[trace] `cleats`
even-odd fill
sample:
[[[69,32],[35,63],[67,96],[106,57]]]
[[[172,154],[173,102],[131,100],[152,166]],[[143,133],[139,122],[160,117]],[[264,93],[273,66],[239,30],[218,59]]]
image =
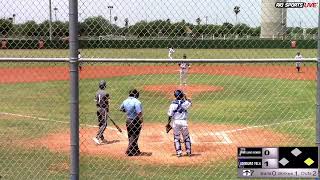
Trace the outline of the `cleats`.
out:
[[[98,146],[99,144],[100,146],[101,142],[98,138],[94,137],[93,140]]]

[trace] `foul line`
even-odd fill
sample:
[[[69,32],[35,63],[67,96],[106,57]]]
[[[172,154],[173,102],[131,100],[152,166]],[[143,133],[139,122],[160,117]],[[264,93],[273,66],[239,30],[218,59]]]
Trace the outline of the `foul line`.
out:
[[[278,125],[284,124],[298,122],[307,120],[305,119],[300,119],[298,120],[286,121],[277,123],[273,123],[264,125],[259,125],[249,126],[242,128],[234,129],[232,130],[220,131],[221,134],[221,132],[224,133],[232,133],[240,131],[244,131],[250,129],[258,128],[267,127]],[[309,119],[311,118],[306,118]]]
[[[231,139],[228,135],[229,134],[236,132],[243,131],[256,128],[260,128],[273,126],[283,124],[292,123],[301,121],[305,121],[307,119],[301,119],[299,120],[286,121],[282,122],[269,124],[263,125],[258,125],[250,126],[242,128],[234,129],[233,130],[219,131],[215,133],[212,132],[208,133],[212,136],[218,136],[222,137],[222,141],[220,142],[213,142],[211,143],[221,144],[231,144],[233,143]],[[211,142],[208,142],[206,143],[210,143]]]
[[[256,128],[260,128],[267,127],[284,124],[298,122],[307,120],[305,119],[300,119],[298,120],[287,121],[281,122],[268,124],[262,125],[247,126],[247,127],[230,130],[221,131],[215,132],[209,132],[209,135],[219,137],[221,138],[218,138],[223,140],[219,142],[200,142],[202,143],[206,143],[225,144],[231,144],[233,143],[231,139],[228,135],[229,134],[236,132],[243,131]],[[21,117],[39,120],[42,121],[47,121],[60,123],[69,124],[71,123],[67,121],[62,121],[51,119],[39,117],[32,116],[28,115],[24,115],[12,113],[4,112],[0,112],[0,115],[7,115]],[[115,128],[111,127],[107,127],[108,129],[116,131],[118,135],[122,135],[125,137],[126,137],[125,132],[127,131],[123,130],[123,133],[121,133]],[[99,127],[99,126],[87,124],[80,124],[81,126],[94,127],[96,128]],[[168,136],[164,133],[161,133],[162,137],[168,138],[166,137]],[[190,141],[196,144],[197,142],[193,141],[196,139],[194,139]],[[197,136],[195,135],[194,137],[196,138]],[[309,119],[311,118],[306,118]]]
[[[21,117],[33,119],[43,121],[58,122],[56,123],[70,124],[70,122],[66,121],[62,121],[51,119],[46,118],[38,117],[27,115],[16,114],[14,113],[0,112],[0,115],[7,115]],[[85,124],[81,124],[79,125],[84,126],[97,128],[100,126],[95,125]],[[116,128],[110,127],[106,127],[111,130],[117,131],[117,134],[122,135],[126,136],[125,135],[125,134],[120,133]],[[127,131],[123,130],[124,133]]]
[[[223,132],[210,133],[211,136],[218,136],[219,138],[219,135],[222,139],[222,140],[221,142],[217,142],[215,143],[224,144],[231,144],[233,143],[229,136],[228,135],[228,134],[222,131]]]

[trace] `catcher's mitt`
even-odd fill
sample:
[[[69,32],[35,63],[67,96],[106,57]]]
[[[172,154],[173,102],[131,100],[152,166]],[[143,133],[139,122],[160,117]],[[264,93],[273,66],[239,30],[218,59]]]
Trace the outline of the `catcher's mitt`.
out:
[[[166,133],[169,133],[172,128],[170,124],[169,123],[165,126],[166,128]]]

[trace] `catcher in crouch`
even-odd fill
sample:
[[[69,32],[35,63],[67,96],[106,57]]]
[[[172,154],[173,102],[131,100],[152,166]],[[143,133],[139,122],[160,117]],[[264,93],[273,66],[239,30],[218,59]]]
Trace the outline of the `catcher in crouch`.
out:
[[[182,151],[180,139],[181,133],[185,144],[186,154],[191,157],[191,143],[188,129],[188,125],[187,121],[188,117],[188,111],[187,111],[191,105],[191,100],[187,99],[186,95],[184,94],[182,90],[177,90],[173,92],[176,99],[171,104],[168,111],[168,123],[166,126],[166,130],[167,134],[171,129],[173,129],[174,141],[174,145],[176,152],[177,157],[181,157],[182,155]],[[170,124],[172,120],[172,128]]]

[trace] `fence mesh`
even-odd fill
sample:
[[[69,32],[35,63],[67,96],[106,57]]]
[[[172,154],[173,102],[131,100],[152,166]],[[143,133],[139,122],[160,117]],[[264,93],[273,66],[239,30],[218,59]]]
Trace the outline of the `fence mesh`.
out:
[[[125,0],[101,1],[85,1],[79,0],[79,33],[80,115],[80,179],[237,179],[236,147],[251,146],[314,146],[315,138],[316,64],[305,59],[315,59],[317,51],[318,9],[314,1],[306,1],[303,8],[275,8],[276,1],[258,1],[250,0],[224,1],[220,0],[212,1],[155,1],[139,0],[130,2]],[[2,145],[0,149],[0,179],[68,179],[70,169],[69,68],[67,62],[58,62],[56,58],[67,58],[69,53],[68,0],[28,1],[17,1],[1,0],[3,12],[0,16],[1,47],[0,52],[0,141]],[[188,112],[188,128],[190,137],[192,156],[186,156],[187,151],[182,137],[188,140],[188,135],[181,136],[183,156],[177,157],[173,132],[177,129],[176,125],[168,134],[165,129],[168,119],[169,107],[175,99],[173,92],[178,89],[182,90],[193,103]],[[139,131],[134,126],[132,131],[126,127],[127,115],[120,110],[121,105],[128,97],[131,89],[137,89],[140,95],[138,99],[142,105],[143,122],[138,142],[141,153],[137,156],[127,156],[135,154],[131,148],[128,152],[128,132],[134,135]],[[96,96],[101,79],[106,81],[106,91],[109,95],[109,112],[105,114],[105,108],[97,108],[97,102],[103,102],[103,96]],[[103,139],[95,139],[104,118],[108,119]],[[213,59],[221,61],[189,63],[194,59]],[[268,59],[269,62],[253,62],[258,59]],[[121,132],[112,124],[111,119],[120,127]],[[140,62],[131,62],[127,59],[140,59]],[[9,58],[16,58],[17,62],[9,62]],[[277,62],[277,59],[287,59],[287,62]],[[252,62],[240,62],[244,59],[248,59]],[[153,59],[162,59],[154,63]],[[37,62],[41,57],[44,62]]]
[[[1,84],[0,89],[1,93],[0,128],[1,145],[0,152],[1,159],[0,166],[0,175],[2,179],[68,179],[69,155],[63,152],[58,148],[52,151],[42,146],[48,143],[55,145],[54,139],[50,139],[50,134],[54,134],[68,130],[69,125],[68,110],[68,98],[69,94],[67,70],[67,64],[61,64],[48,63],[41,65],[38,63],[1,63],[0,73],[1,75]]]
[[[84,124],[98,124],[93,101],[94,92],[98,90],[99,80],[82,80],[80,86],[81,116],[81,144],[82,160],[92,165],[84,170],[82,177],[94,178],[92,173],[101,172],[101,177],[110,178],[124,178],[129,176],[133,178],[142,178],[169,179],[180,178],[193,179],[199,177],[211,179],[236,179],[236,148],[243,146],[265,146],[270,147],[299,145],[304,146],[313,146],[315,135],[315,105],[315,66],[311,63],[302,67],[302,72],[298,73],[292,65],[283,63],[235,64],[193,64],[188,73],[187,84],[181,86],[179,69],[178,65],[155,64],[130,64],[95,64],[96,66],[85,67],[81,74],[83,78],[90,76],[105,77],[107,84],[106,90],[110,95],[110,116],[122,129],[123,133],[119,133],[109,120],[104,136],[108,141],[97,146],[92,139],[98,132],[99,127],[90,127]],[[183,145],[183,158],[176,157],[173,132],[166,134],[165,127],[168,118],[167,111],[174,98],[173,94],[176,89],[182,89],[192,101],[193,105],[190,109],[188,121],[192,147],[193,156],[189,157],[185,156],[186,152]],[[144,121],[138,143],[140,149],[143,154],[137,157],[127,157],[125,154],[128,144],[127,130],[125,125],[126,117],[119,109],[120,105],[128,96],[128,91],[136,87],[140,92],[139,99],[143,104]],[[98,170],[106,168],[108,172]],[[89,160],[91,156],[99,156]]]

